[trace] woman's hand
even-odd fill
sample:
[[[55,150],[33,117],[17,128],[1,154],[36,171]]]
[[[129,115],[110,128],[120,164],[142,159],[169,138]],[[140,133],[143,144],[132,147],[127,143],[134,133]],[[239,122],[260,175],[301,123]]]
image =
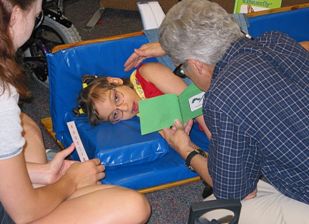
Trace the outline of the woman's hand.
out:
[[[91,160],[81,163],[77,161],[65,160],[66,157],[72,153],[75,147],[73,142],[67,149],[63,150],[56,154],[52,160],[47,164],[49,168],[49,174],[50,176],[48,180],[48,184],[51,184],[57,181],[64,175],[69,171],[69,175],[72,175],[74,179],[78,186],[78,187],[85,186],[93,184],[101,184],[100,180],[106,176],[103,172],[106,168],[100,164],[100,159],[95,159]],[[71,170],[71,166],[73,166],[72,168]]]
[[[100,180],[104,178],[106,173],[102,172],[105,170],[105,166],[100,164],[100,160],[96,158],[91,160],[90,160],[80,163],[73,163],[67,171],[65,175],[66,176],[70,178],[76,185],[76,189],[78,189],[87,186],[97,184],[101,184]]]
[[[57,181],[66,173],[70,166],[74,163],[78,163],[78,161],[66,160],[64,159],[68,156],[73,152],[73,151],[75,147],[73,142],[68,148],[61,151],[57,153],[49,163],[47,163],[47,168],[49,172],[49,177],[47,180],[47,184],[51,184]]]
[[[161,46],[159,42],[152,42],[142,45],[139,49],[135,49],[133,54],[128,58],[124,65],[125,69],[123,70],[128,71],[132,69],[132,68],[137,67],[147,58],[160,57],[162,57],[166,55],[166,53]]]

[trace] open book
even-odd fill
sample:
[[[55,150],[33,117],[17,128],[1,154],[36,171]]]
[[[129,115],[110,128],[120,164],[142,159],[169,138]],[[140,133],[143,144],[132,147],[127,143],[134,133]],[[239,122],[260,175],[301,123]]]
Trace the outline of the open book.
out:
[[[139,108],[141,128],[141,133],[142,135],[157,131],[174,125],[174,120],[178,119],[184,123],[188,122],[192,118],[194,118],[202,114],[202,107],[204,92],[202,91],[192,83],[192,84],[185,89],[178,97],[177,94],[167,94],[140,101],[139,102]]]

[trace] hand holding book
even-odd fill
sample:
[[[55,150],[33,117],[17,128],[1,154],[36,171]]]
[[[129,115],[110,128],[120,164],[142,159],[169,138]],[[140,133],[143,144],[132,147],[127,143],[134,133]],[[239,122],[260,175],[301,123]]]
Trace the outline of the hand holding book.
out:
[[[175,119],[179,119],[183,123],[189,122],[189,119],[194,118],[202,114],[202,107],[204,92],[197,87],[193,84],[191,84],[178,96],[175,94],[167,94],[140,101],[139,104],[139,108],[141,128],[141,133],[142,135],[157,131],[169,127],[173,125]]]

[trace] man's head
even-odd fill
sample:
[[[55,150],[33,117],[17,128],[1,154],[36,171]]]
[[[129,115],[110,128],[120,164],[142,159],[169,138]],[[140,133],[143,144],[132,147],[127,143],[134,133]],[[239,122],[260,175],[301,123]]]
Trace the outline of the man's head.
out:
[[[202,62],[208,65],[213,66],[220,60],[230,45],[243,35],[239,26],[223,8],[216,3],[205,0],[183,0],[170,9],[162,23],[159,29],[159,41],[161,45],[166,52],[176,64],[184,64],[184,68],[187,68],[187,59],[193,59]]]

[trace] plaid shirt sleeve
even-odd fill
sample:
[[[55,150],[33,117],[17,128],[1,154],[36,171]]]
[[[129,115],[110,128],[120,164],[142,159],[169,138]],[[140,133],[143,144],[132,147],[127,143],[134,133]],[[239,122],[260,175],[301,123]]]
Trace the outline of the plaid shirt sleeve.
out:
[[[227,115],[225,113],[219,112],[213,109],[207,109],[208,113],[207,116],[212,118],[211,123],[211,130],[216,130],[212,134],[211,144],[209,146],[212,153],[209,154],[208,164],[211,176],[213,180],[214,188],[214,193],[217,198],[237,198],[242,199],[255,190],[255,187],[259,178],[260,172],[259,164],[258,147],[257,142],[252,138],[241,132],[239,126]]]

